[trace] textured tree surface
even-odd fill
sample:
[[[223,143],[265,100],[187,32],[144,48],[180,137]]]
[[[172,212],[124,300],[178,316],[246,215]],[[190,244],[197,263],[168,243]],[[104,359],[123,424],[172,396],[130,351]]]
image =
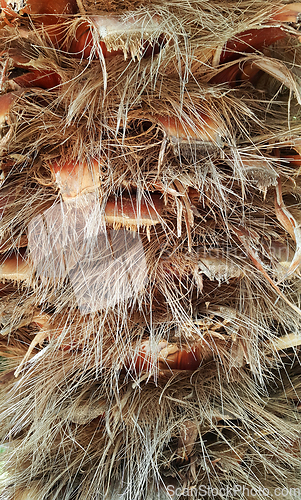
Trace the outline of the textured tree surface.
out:
[[[301,5],[262,0],[226,1],[188,0],[1,0],[0,156],[1,162],[0,214],[0,356],[5,358],[0,379],[0,437],[5,448],[0,500],[132,500],[301,498],[300,433],[301,384],[300,377],[301,151]]]

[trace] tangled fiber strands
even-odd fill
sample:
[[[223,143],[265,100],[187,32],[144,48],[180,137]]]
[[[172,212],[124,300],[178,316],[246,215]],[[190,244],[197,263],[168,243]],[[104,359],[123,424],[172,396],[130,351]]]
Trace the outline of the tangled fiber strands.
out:
[[[0,93],[0,356],[5,358],[0,379],[0,437],[6,449],[0,487],[0,500],[155,500],[204,498],[257,499],[301,496],[300,438],[301,422],[300,344],[301,190],[301,4],[252,0],[241,3],[216,1],[82,0],[1,0],[0,37],[1,64]]]

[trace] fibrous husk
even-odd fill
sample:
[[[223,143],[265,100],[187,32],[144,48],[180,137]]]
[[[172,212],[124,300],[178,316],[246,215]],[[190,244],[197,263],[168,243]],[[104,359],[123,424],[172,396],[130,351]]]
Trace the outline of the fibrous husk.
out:
[[[0,379],[0,437],[6,447],[0,497],[7,500],[104,499],[142,500],[195,498],[195,489],[206,488],[205,497],[226,498],[221,489],[233,486],[241,499],[249,498],[251,488],[258,499],[275,497],[275,488],[300,488],[300,292],[301,218],[300,19],[301,5],[259,0],[237,3],[174,0],[170,2],[76,1],[63,12],[27,12],[31,3],[2,7],[0,103],[0,353],[7,361]]]

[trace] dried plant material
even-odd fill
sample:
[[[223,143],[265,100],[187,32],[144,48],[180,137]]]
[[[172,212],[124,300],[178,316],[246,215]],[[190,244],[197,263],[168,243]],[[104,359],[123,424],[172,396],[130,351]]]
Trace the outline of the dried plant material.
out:
[[[149,16],[138,15],[126,16],[122,19],[113,15],[101,16],[92,16],[90,19],[93,26],[108,51],[123,51],[125,59],[129,53],[133,59],[143,54],[143,41],[154,42],[161,34],[157,32],[160,25],[160,19],[159,15]]]
[[[32,320],[32,324],[33,323],[39,327],[41,329],[48,329],[50,325],[51,320],[51,316],[47,314],[43,313],[45,314],[40,314],[36,316],[33,316]]]
[[[301,4],[296,2],[296,3],[287,4],[283,6],[279,6],[279,10],[278,8],[273,15],[270,17],[270,21],[273,22],[290,23],[296,24],[300,23],[301,5]]]
[[[99,200],[93,197],[83,196],[82,203],[75,204],[70,202],[53,206],[41,216],[35,218],[29,228],[28,244],[32,266],[46,288],[51,283],[60,287],[66,279],[70,281],[76,303],[83,315],[119,305],[121,307],[129,301],[135,301],[144,290],[148,280],[148,266],[145,258],[145,254],[140,236],[123,228],[128,227],[135,231],[144,224],[148,231],[147,221],[138,217],[133,220],[129,220],[129,211],[127,210],[121,221],[121,209],[119,213],[120,220],[116,218],[116,204],[112,210],[110,225],[116,228],[111,230],[105,226],[108,222],[101,212]],[[91,221],[95,222],[91,233]],[[122,211],[126,209],[126,204],[121,206]]]
[[[170,370],[171,372],[174,370],[196,370],[200,364],[200,354],[198,346],[187,347],[186,349],[180,348],[174,344],[169,344],[163,341],[159,342],[155,349],[151,347],[149,341],[145,341],[140,347],[140,351],[134,360],[129,361],[129,366],[133,365],[135,370],[141,371],[153,371],[157,367],[161,370]]]
[[[300,79],[281,62],[273,59],[256,57],[253,62],[256,66],[270,75],[284,85],[294,93],[297,100],[299,104],[301,104],[300,89]]]
[[[98,401],[94,403],[88,400],[80,399],[77,403],[76,407],[71,414],[71,412],[67,410],[66,415],[69,421],[76,424],[84,425],[90,422],[95,419],[102,419],[105,417],[105,413],[107,409],[106,404]]]
[[[198,117],[194,116],[189,122],[184,119],[182,120],[167,116],[156,116],[157,120],[162,126],[170,140],[175,143],[185,143],[189,144],[200,141],[209,145],[221,145],[221,126],[214,122],[215,121],[202,113]]]
[[[25,300],[20,301],[20,297],[17,295],[14,299],[3,296],[0,301],[0,312],[1,334],[3,336],[10,334],[20,328],[26,327],[32,323],[32,317],[39,312],[34,303],[30,297]]]
[[[105,207],[105,220],[107,224],[112,224],[114,228],[117,228],[123,226],[134,229],[140,226],[143,227],[147,227],[155,225],[160,222],[160,216],[163,206],[163,202],[160,196],[152,195],[149,201],[143,201],[139,202],[134,196],[128,197],[124,196],[121,198],[109,198]]]
[[[99,171],[101,167],[101,163],[94,159],[90,162],[84,161],[80,163],[76,162],[65,162],[61,163],[59,162],[50,164],[50,169],[55,178],[55,182],[61,193],[63,200],[66,201],[74,199],[78,196],[97,190],[100,185]]]
[[[238,33],[233,39],[228,40],[222,50],[220,55],[219,64],[223,64],[236,59],[241,55],[245,53],[255,52],[257,50],[263,51],[262,50],[280,40],[286,37],[288,33],[292,36],[293,32],[286,32],[283,26],[279,26],[280,23],[287,24],[298,29],[300,20],[301,6],[301,3],[289,4],[275,8],[274,12],[270,13],[269,14],[266,20],[268,25],[262,26]],[[215,58],[215,66],[216,64],[216,56]]]
[[[10,76],[14,81],[18,85],[23,88],[31,88],[35,87],[43,89],[54,89],[58,87],[61,83],[60,77],[55,72],[50,70],[40,71],[33,68],[24,68],[23,70],[21,66],[16,66],[14,71],[12,72]]]
[[[255,56],[251,56],[246,60],[241,60],[237,63],[233,63],[226,67],[224,70],[222,65],[216,75],[211,78],[211,83],[219,84],[226,83],[233,87],[244,82],[249,82],[256,84],[260,75],[260,71],[263,71],[271,76],[284,85],[294,93],[300,105],[300,84],[299,77],[296,75],[280,61],[266,57]]]
[[[224,485],[235,485],[242,500],[254,489],[259,498],[266,487],[271,497],[276,488],[301,488],[299,456],[301,423],[300,404],[300,228],[301,219],[300,148],[301,126],[300,97],[300,5],[258,0],[235,1],[87,0],[53,2],[1,0],[0,85],[1,173],[0,186],[0,371],[0,442],[6,446],[0,488],[4,500],[30,497],[51,500],[144,500],[197,497],[203,486],[208,499]]]
[[[133,60],[155,56],[167,42],[164,35],[160,31],[160,17],[157,15],[145,15],[141,14],[120,16],[112,15],[94,15],[81,22],[71,30],[67,37],[65,49],[76,57],[85,59],[94,58],[109,58],[123,54],[125,60],[130,56]]]
[[[260,68],[255,65],[252,61],[246,60],[248,61],[240,61],[237,63],[228,65],[224,70],[221,65],[221,70],[212,78],[211,78],[210,82],[216,84],[229,84],[232,88],[245,82],[249,82],[255,85],[260,75]]]
[[[190,345],[179,345],[162,340],[157,343],[152,343],[149,341],[144,341],[137,347],[138,353],[135,353],[131,359],[126,360],[126,366],[137,373],[148,372],[156,375],[159,371],[159,378],[163,376],[170,376],[180,371],[189,371],[193,372],[199,369],[203,365],[213,360],[215,355],[222,351],[221,346],[223,345],[226,351],[230,348],[227,345],[228,338],[211,330],[208,330],[209,337],[200,339],[196,342]],[[196,336],[200,338],[200,330]]]
[[[49,332],[42,330],[38,333],[37,333],[35,337],[32,341],[25,356],[16,370],[14,375],[17,378],[21,372],[23,367],[30,358],[31,355],[34,350],[38,345],[42,346],[44,341],[47,339],[48,333]]]
[[[253,29],[237,34],[234,38],[229,40],[224,47],[220,55],[219,64],[223,64],[237,59],[245,53],[255,52],[257,50],[261,50],[265,47],[270,45],[286,37],[285,31],[279,27],[270,26],[257,29]]]
[[[140,7],[144,3],[150,3],[150,0],[110,0],[109,3],[104,0],[77,0],[78,7],[81,14],[91,14],[107,12],[130,11],[135,10]]]
[[[76,4],[73,0],[53,1],[51,3],[40,0],[18,0],[16,2],[9,0],[1,0],[1,6],[3,14],[14,17],[21,16],[25,14],[33,15],[38,14],[72,14],[76,13],[77,8]]]
[[[8,93],[0,96],[0,146],[1,148],[5,147],[7,143],[11,137],[12,131],[10,127],[11,123],[10,114],[10,110],[17,98],[18,97],[16,93]]]
[[[28,18],[30,19],[31,27],[47,36],[47,40],[57,47],[61,47],[66,37],[66,28],[64,25],[65,21],[69,19],[71,15],[76,14],[78,10],[76,0],[56,0],[53,2],[48,2],[41,0],[19,0],[16,2],[9,0],[1,0],[1,15],[2,25],[9,25],[17,28],[22,27],[18,35],[22,37],[25,33],[22,29]]]
[[[123,51],[121,49],[113,50],[108,50],[106,44],[102,41],[98,41],[95,43],[93,39],[93,26],[90,22],[86,21],[82,21],[75,29],[67,39],[65,49],[76,58],[85,59],[93,58],[97,57],[101,59],[104,58],[113,57],[117,55],[122,55]]]
[[[276,170],[273,166],[271,159],[265,158],[256,159],[251,157],[241,158],[243,168],[248,179],[252,180],[258,189],[264,192],[266,192],[268,188],[277,184],[278,174]]]
[[[16,500],[28,500],[30,494],[30,496],[31,500],[39,500],[41,491],[40,490],[39,484],[37,481],[36,484],[31,484],[31,486],[24,489],[20,489],[14,490],[14,495]]]
[[[256,267],[264,277],[272,286],[277,293],[286,303],[294,311],[301,316],[301,312],[300,308],[290,301],[283,293],[280,289],[277,283],[275,283],[264,268],[264,266],[259,257],[257,253],[252,246],[249,232],[241,228],[236,228],[235,231],[236,235],[244,246],[250,258]],[[298,259],[299,263],[299,257]],[[295,263],[294,266],[295,269]]]
[[[14,93],[7,93],[9,94],[5,94],[0,97],[0,101],[1,113],[0,112],[1,127],[5,126],[5,125],[9,124],[9,113],[10,109],[17,97],[18,96]]]
[[[220,282],[235,278],[242,278],[244,275],[244,270],[234,263],[228,261],[224,258],[212,255],[212,256],[201,255],[198,263],[200,271],[211,280],[216,280]]]
[[[297,347],[301,345],[301,336],[298,334],[290,334],[282,337],[280,337],[272,341],[271,346],[273,350],[279,351],[283,350]]]
[[[0,278],[2,282],[10,281],[18,283],[18,282],[23,283],[28,285],[32,284],[33,272],[29,262],[26,258],[20,254],[15,254],[11,256],[4,255],[1,260],[0,267]]]
[[[296,247],[295,254],[287,272],[286,277],[294,273],[301,263],[301,229],[299,225],[287,208],[286,208],[282,198],[281,181],[279,180],[276,188],[275,205],[275,209],[278,221],[280,222],[296,243]]]
[[[181,449],[184,456],[183,458],[185,458],[189,457],[192,453],[198,434],[198,430],[197,426],[194,422],[190,421],[184,421],[182,429],[181,436],[178,443],[178,450],[181,455]]]

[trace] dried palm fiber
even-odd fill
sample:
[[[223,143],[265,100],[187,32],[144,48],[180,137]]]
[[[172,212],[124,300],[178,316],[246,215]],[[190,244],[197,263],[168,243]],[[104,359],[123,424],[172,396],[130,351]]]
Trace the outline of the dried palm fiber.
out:
[[[227,498],[252,498],[276,498],[275,488],[300,489],[300,267],[301,251],[300,168],[301,164],[300,69],[300,4],[259,1],[222,3],[201,1],[54,1],[2,2],[1,38],[0,153],[1,157],[0,224],[0,355],[7,359],[0,380],[1,402],[1,438],[6,447],[5,474],[1,479],[0,499],[136,499],[195,498],[201,486],[208,497],[224,498],[223,488],[231,488]]]

